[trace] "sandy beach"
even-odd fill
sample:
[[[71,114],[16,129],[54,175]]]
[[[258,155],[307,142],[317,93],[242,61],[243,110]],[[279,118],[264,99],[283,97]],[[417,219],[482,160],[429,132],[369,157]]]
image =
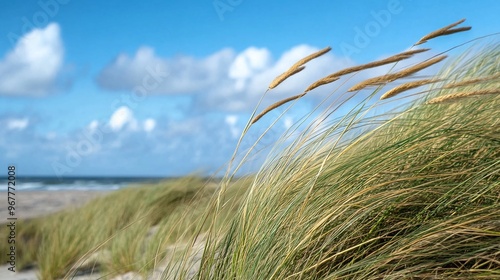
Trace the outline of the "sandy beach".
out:
[[[112,191],[90,191],[69,190],[65,191],[19,191],[15,193],[16,203],[15,207],[16,212],[15,216],[19,219],[27,219],[45,215],[59,211],[66,208],[79,207],[96,197],[105,195],[110,193]],[[0,221],[6,221],[7,217],[9,217],[7,199],[6,200],[7,192],[2,192],[6,199],[1,199],[0,208]]]

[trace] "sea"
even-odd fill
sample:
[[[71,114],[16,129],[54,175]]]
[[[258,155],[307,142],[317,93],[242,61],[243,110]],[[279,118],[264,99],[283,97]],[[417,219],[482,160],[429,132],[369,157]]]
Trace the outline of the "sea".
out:
[[[62,178],[54,177],[15,177],[15,187],[16,191],[49,191],[72,190],[116,190],[130,186],[145,183],[156,183],[169,178],[135,177],[66,177]],[[7,178],[0,178],[0,191],[7,191],[7,187],[8,183]]]

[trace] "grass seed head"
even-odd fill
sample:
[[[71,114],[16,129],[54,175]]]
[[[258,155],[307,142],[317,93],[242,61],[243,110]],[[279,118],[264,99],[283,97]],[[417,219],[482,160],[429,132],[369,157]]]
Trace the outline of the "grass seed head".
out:
[[[488,95],[496,94],[500,94],[500,89],[481,89],[483,90],[467,91],[445,95],[438,97],[434,98],[427,102],[427,104],[435,104],[447,102],[456,100],[473,96]]]
[[[448,35],[460,32],[466,31],[471,29],[471,27],[463,27],[454,29],[450,29],[464,22],[467,19],[463,19],[437,30],[434,31],[426,35],[419,40],[415,45],[419,45],[424,43],[431,39],[441,36]]]
[[[412,50],[397,54],[387,58],[381,60],[375,61],[365,64],[347,68],[334,73],[328,76],[329,78],[339,77],[348,74],[380,66],[385,65],[390,63],[394,63],[411,57],[415,54],[427,51],[430,49],[418,49],[416,50]]]
[[[425,80],[421,80],[405,83],[401,85],[397,86],[383,94],[380,98],[381,100],[390,98],[397,95],[398,94],[408,90],[422,86],[428,84],[437,82],[440,80],[434,79],[423,79]]]
[[[305,69],[305,66],[301,66],[297,68],[291,68],[286,72],[285,72],[278,76],[270,83],[269,88],[270,89],[272,89],[276,87],[280,84],[285,80],[290,77],[300,72],[304,69]]]
[[[333,82],[339,79],[339,77],[331,77],[327,76],[311,84],[305,91],[306,92],[308,92],[320,86],[328,84]]]
[[[383,75],[368,79],[355,85],[348,90],[350,92],[363,89],[368,86],[380,85],[395,81],[395,80],[409,76],[417,72],[433,65],[445,59],[448,56],[445,55],[437,57],[425,61],[408,68],[404,69],[401,71],[391,74]]]
[[[294,64],[285,72],[275,78],[270,84],[268,88],[271,89],[275,88],[285,80],[290,77],[301,71],[305,68],[304,64],[308,62],[325,54],[331,50],[331,47],[327,47],[307,56],[301,59]]]

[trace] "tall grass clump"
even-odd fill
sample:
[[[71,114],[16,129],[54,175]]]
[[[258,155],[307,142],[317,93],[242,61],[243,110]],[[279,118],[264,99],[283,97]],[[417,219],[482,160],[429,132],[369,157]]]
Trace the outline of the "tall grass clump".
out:
[[[145,241],[148,230],[173,214],[183,205],[200,199],[204,196],[212,194],[204,192],[205,183],[201,178],[193,177],[187,177],[182,179],[168,181],[155,185],[130,187],[93,200],[80,209],[62,212],[45,219],[39,231],[43,237],[36,251],[38,256],[34,261],[39,268],[40,278],[45,279],[57,279],[65,276],[70,277],[76,274],[80,270],[102,270],[109,276],[132,271],[137,271],[144,255]],[[82,265],[98,253],[106,258]]]
[[[440,73],[427,78],[423,84],[416,82],[394,90],[381,101],[373,101],[385,84],[401,79],[410,79],[412,74],[443,59],[438,56],[396,72],[362,82],[358,90],[367,85],[379,87],[362,97],[360,103],[340,117],[332,118],[339,107],[330,106],[304,130],[297,126],[280,141],[254,179],[234,217],[224,229],[213,227],[208,236],[201,265],[194,279],[494,279],[500,279],[500,137],[499,131],[500,109],[499,95],[500,45],[492,42],[485,47],[468,51],[443,67]],[[460,22],[423,37],[418,44],[436,37],[468,30],[470,27],[453,29]],[[413,91],[411,100],[401,106],[403,91],[417,88],[421,91]],[[391,100],[399,100],[397,108],[390,110]],[[186,272],[178,271],[177,278],[186,278]],[[380,108],[385,108],[385,114],[372,113]],[[223,207],[214,203],[215,213]],[[244,133],[255,123],[253,118]],[[221,197],[226,189],[221,187]]]
[[[106,277],[132,271],[143,271],[154,267],[154,259],[176,240],[187,240],[200,232],[196,230],[197,219],[204,219],[204,210],[215,190],[214,183],[198,177],[188,176],[183,178],[169,180],[153,185],[132,186],[95,199],[78,209],[71,209],[61,212],[18,222],[17,241],[16,247],[18,254],[16,270],[37,268],[40,279],[56,279],[73,276],[77,274],[102,272]],[[0,236],[7,236],[7,227],[3,226],[0,230]],[[156,236],[159,232],[163,233],[162,242]],[[6,242],[0,248],[8,250]],[[187,211],[193,204],[195,211]],[[5,257],[0,258],[5,261]]]
[[[207,209],[213,196],[216,192],[217,180],[209,180],[193,176],[187,176],[182,178],[166,180],[157,184],[142,184],[125,188],[95,199],[81,207],[27,220],[18,221],[17,237],[19,241],[16,247],[18,254],[16,270],[36,269],[40,279],[66,279],[81,275],[106,279],[131,272],[137,276],[150,277],[157,275],[164,267],[167,260],[182,260],[182,251],[189,246],[192,239],[198,237],[199,243],[203,240],[199,235],[207,231],[214,217],[214,213],[206,215]],[[221,218],[216,222],[216,227],[223,227],[224,222],[229,219],[238,207],[243,195],[251,181],[251,177],[234,180],[222,202],[227,207],[218,213]],[[9,228],[4,225],[0,230],[0,237],[7,237]],[[0,249],[7,252],[9,243],[0,244]],[[5,257],[1,257],[2,261],[7,261]]]

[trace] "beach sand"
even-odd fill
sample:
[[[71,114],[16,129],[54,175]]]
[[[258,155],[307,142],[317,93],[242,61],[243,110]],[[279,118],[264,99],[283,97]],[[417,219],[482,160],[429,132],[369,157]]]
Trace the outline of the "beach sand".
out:
[[[15,216],[18,219],[27,219],[45,215],[62,210],[81,206],[92,199],[104,195],[108,194],[112,191],[90,191],[69,190],[65,191],[19,191],[15,193]],[[0,208],[0,221],[5,221],[9,217],[7,198],[7,192],[0,192],[5,197],[1,199]]]

